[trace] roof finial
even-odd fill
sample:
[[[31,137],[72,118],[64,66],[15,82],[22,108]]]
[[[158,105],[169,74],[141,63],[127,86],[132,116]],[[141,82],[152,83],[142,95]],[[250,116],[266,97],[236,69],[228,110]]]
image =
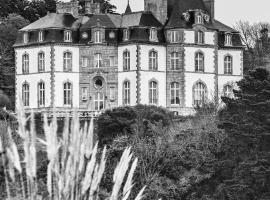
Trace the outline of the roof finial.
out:
[[[125,12],[125,14],[131,13],[132,12],[130,6],[130,1],[128,0],[128,2]]]

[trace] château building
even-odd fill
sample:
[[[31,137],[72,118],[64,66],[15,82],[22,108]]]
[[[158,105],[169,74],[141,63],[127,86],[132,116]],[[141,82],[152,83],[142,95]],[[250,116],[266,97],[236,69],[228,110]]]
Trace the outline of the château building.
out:
[[[186,115],[192,113],[195,105],[200,105],[207,101],[219,103],[221,95],[231,95],[234,83],[243,78],[243,46],[238,32],[215,19],[215,7],[214,0],[144,0],[145,7],[144,11],[132,12],[129,3],[124,14],[101,13],[101,4],[91,0],[85,0],[85,8],[83,14],[79,12],[79,6],[77,1],[57,4],[57,13],[50,13],[20,30],[14,47],[16,56],[16,100],[22,99],[25,109],[33,109],[39,111],[46,111],[54,108],[60,112],[75,108],[82,111],[98,111],[119,106],[133,106],[137,104],[155,105],[164,107],[180,115]]]

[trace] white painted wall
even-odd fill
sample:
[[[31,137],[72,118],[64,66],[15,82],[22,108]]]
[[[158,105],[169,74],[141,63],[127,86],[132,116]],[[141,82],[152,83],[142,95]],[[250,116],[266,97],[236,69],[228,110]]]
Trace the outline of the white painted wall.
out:
[[[213,101],[214,100],[215,90],[215,75],[213,74],[207,74],[189,73],[185,73],[185,106],[188,107],[193,107],[193,87],[196,82],[200,80],[201,81],[206,84],[207,88],[208,95],[207,97],[209,101]]]
[[[216,44],[215,43],[215,32],[207,32],[209,31],[205,32],[205,44],[212,45]]]
[[[16,79],[16,87],[17,85],[16,92],[16,107],[18,107],[19,103],[19,99],[22,99],[22,86],[26,81],[29,85],[30,94],[29,99],[29,108],[38,108],[38,84],[40,81],[44,81],[45,85],[45,107],[49,107],[51,102],[50,103],[51,97],[51,92],[50,77],[50,73],[44,73],[40,74],[36,74],[22,75],[17,75]]]
[[[118,106],[123,106],[123,84],[126,80],[130,81],[130,104],[131,106],[135,106],[136,104],[136,90],[137,92],[136,84],[137,86],[136,79],[136,72],[134,71],[130,72],[120,72],[118,75]]]
[[[185,30],[184,33],[184,42],[187,43],[191,43],[191,44],[195,43],[195,34],[194,30]]]
[[[121,46],[118,48],[118,71],[121,72],[123,71],[123,53],[125,50],[129,50],[130,52],[130,70],[132,71],[136,70],[137,60],[136,53],[137,55],[136,49],[137,51],[137,46],[133,44],[129,45]]]
[[[149,70],[149,53],[151,50],[155,50],[158,54],[158,71],[166,71],[166,48],[165,46],[147,45],[140,45],[141,51],[141,70]]]
[[[195,42],[195,30],[184,30],[184,42],[188,44],[194,44]],[[205,37],[205,44],[210,45],[214,45],[215,43],[215,32],[207,31],[205,33],[204,31]]]
[[[50,60],[50,54],[51,50],[50,46],[37,46],[39,47],[26,48],[24,49],[20,48],[15,50],[16,54],[16,59],[17,57],[16,64],[16,73],[18,74],[22,74],[22,57],[26,52],[29,56],[29,73],[37,73],[38,71],[38,53],[40,52],[44,52],[45,56],[45,71],[47,72],[51,70],[50,65],[51,65]]]
[[[208,48],[190,47],[184,47],[185,51],[185,71],[188,72],[195,72],[195,54],[198,50],[199,51],[203,52],[204,56],[205,68],[205,72],[208,73],[214,73],[215,71],[215,57],[214,59],[215,53],[215,49],[213,48]]]
[[[149,84],[151,80],[154,80],[158,82],[158,106],[161,106],[166,107],[166,73],[164,72],[150,72],[143,71],[145,72],[141,72],[141,104],[149,104]]]
[[[228,55],[232,56],[233,60],[233,75],[238,75],[242,76],[243,74],[243,60],[242,51],[240,50],[218,50],[218,74],[224,74],[224,59],[226,55]]]

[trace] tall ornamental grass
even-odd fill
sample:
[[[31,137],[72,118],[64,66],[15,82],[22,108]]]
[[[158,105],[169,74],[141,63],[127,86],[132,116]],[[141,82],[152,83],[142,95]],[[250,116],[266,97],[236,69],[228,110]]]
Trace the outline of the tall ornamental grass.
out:
[[[98,155],[98,143],[94,144],[93,141],[94,123],[92,118],[89,124],[85,123],[84,127],[80,128],[79,114],[75,111],[72,120],[67,116],[65,119],[65,125],[62,133],[57,133],[57,119],[54,114],[50,119],[45,113],[43,126],[45,135],[45,139],[37,138],[34,121],[34,115],[32,112],[28,119],[22,109],[18,109],[17,115],[19,124],[17,132],[23,142],[23,153],[20,159],[17,147],[11,135],[11,130],[9,127],[5,132],[2,126],[2,135],[0,139],[0,149],[2,162],[4,167],[6,195],[6,199],[27,199],[31,200],[42,199],[38,194],[37,171],[37,143],[41,143],[45,147],[48,161],[47,172],[47,189],[49,196],[45,199],[56,200],[102,200],[99,195],[100,191],[99,186],[103,176],[106,162],[106,146],[102,151],[101,156]],[[134,184],[132,178],[138,162],[137,158],[132,159],[131,148],[127,148],[123,153],[121,158],[114,171],[112,191],[108,196],[103,198],[107,200],[128,200]],[[19,182],[19,188],[14,195],[14,191],[9,186]],[[145,187],[140,191],[135,200],[141,200]],[[30,131],[25,128],[28,121],[30,121]]]

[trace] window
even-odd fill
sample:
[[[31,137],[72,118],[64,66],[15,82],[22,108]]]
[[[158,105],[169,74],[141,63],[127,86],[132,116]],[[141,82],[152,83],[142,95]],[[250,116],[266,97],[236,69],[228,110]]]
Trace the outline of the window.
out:
[[[71,42],[71,31],[64,31],[64,42]]]
[[[171,105],[179,105],[180,103],[180,84],[176,82],[172,82],[174,83],[171,83],[171,88],[170,86],[171,92]]]
[[[232,45],[232,35],[228,33],[229,34],[225,34],[225,45],[229,45],[228,46]]]
[[[150,41],[157,41],[157,30],[155,28],[151,28],[150,31],[150,38],[149,36]]]
[[[203,83],[199,82],[198,84],[197,82],[193,89],[193,92],[194,102],[193,102],[195,106],[200,106],[204,104],[206,100],[206,98],[207,92],[206,87]]]
[[[23,41],[24,43],[28,43],[29,41],[29,34],[27,32],[23,34]]]
[[[45,105],[45,84],[44,82],[40,82],[38,85],[38,106],[40,107],[44,107]]]
[[[28,74],[29,72],[29,55],[28,54],[24,54],[22,57],[22,73],[24,74]]]
[[[179,53],[178,52],[175,52],[171,53],[171,64],[170,62],[171,66],[171,70],[178,70],[179,68]]]
[[[93,67],[98,68],[102,67],[102,54],[98,53],[96,54],[95,55],[95,66]]]
[[[65,84],[64,82],[64,106],[71,106],[72,104],[72,84],[70,82],[66,82]]]
[[[44,32],[43,31],[39,31],[38,38],[39,42],[43,42],[44,40]]]
[[[110,86],[109,91],[109,99],[113,101],[113,100],[117,99],[115,97],[115,86]]]
[[[158,86],[157,82],[153,81],[151,81],[149,85],[149,104],[152,105],[157,105],[158,103],[158,99],[157,88],[157,84]]]
[[[195,71],[198,72],[204,72],[204,57],[203,53],[199,52],[195,54]]]
[[[95,93],[94,103],[95,107],[95,110],[98,111],[103,110],[105,108],[104,103],[104,97],[103,93],[99,92]]]
[[[149,56],[149,70],[152,70],[157,71],[158,69],[158,53],[155,51],[150,51]]]
[[[94,42],[97,43],[102,43],[102,35],[101,31],[95,31],[94,36]]]
[[[83,68],[88,67],[88,57],[83,56],[82,59],[82,67],[85,67]]]
[[[224,74],[232,74],[232,57],[230,56],[226,56],[224,59]]]
[[[44,72],[45,70],[45,54],[42,52],[38,54],[38,72]]]
[[[171,43],[176,43],[180,41],[180,40],[179,36],[180,38],[179,31],[173,30],[175,31],[171,31],[170,35],[170,39]]]
[[[110,67],[112,67],[117,66],[116,61],[116,57],[114,56],[110,56],[109,59],[109,63]]]
[[[196,34],[196,43],[199,44],[204,44],[204,32],[200,31],[199,30]]]
[[[128,51],[124,51],[123,56],[123,70],[125,71],[129,71],[130,69],[130,52]]]
[[[25,106],[29,106],[29,94],[30,96],[29,91],[29,84],[28,83],[24,83],[22,86],[22,97],[23,105]]]
[[[68,71],[72,71],[72,56],[71,52],[65,52],[64,55],[64,66],[63,67],[65,72]]]
[[[228,97],[232,97],[233,95],[233,87],[230,85],[225,85],[224,88],[224,96]]]
[[[126,28],[123,32],[123,40],[125,41],[129,40],[129,30],[127,29]]]
[[[96,89],[101,89],[103,86],[103,82],[101,77],[98,77],[94,79],[94,85]]]
[[[86,101],[88,96],[88,91],[87,87],[82,87],[81,90],[81,95],[82,101]]]
[[[196,17],[196,24],[203,24],[203,18],[201,14],[198,14]]]
[[[123,105],[126,106],[130,105],[130,83],[129,81],[125,81],[123,85]]]

